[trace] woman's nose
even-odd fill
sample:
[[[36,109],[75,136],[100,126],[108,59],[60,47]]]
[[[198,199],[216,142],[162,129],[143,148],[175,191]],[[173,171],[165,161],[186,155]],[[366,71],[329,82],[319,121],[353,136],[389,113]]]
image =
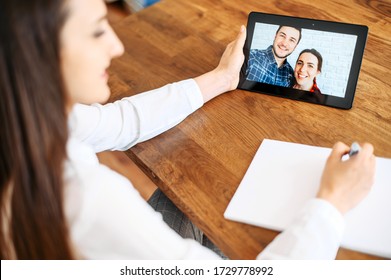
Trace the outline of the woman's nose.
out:
[[[111,33],[109,47],[110,56],[113,58],[121,56],[124,52],[124,46],[114,31],[114,30],[111,29]]]

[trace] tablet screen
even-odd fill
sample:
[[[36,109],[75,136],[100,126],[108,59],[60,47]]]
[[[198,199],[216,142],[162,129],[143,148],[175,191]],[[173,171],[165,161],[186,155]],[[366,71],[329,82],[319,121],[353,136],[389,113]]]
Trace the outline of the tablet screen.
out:
[[[249,16],[247,31],[247,40],[244,48],[245,58],[241,73],[239,88],[304,101],[340,108],[348,109],[352,107],[357,82],[368,30],[366,26],[274,15],[253,12]]]

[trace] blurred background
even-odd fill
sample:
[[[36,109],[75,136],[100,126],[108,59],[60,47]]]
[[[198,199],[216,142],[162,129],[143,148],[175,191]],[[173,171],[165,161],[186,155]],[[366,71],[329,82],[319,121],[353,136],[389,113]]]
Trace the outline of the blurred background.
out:
[[[159,1],[160,0],[104,0],[111,5],[111,4],[116,7],[119,8],[126,10],[127,10],[127,12],[133,13],[139,11],[144,8],[153,4]]]

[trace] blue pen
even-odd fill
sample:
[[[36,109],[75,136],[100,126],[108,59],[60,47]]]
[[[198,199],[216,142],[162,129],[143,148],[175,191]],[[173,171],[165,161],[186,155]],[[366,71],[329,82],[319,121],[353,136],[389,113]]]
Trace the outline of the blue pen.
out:
[[[349,152],[349,157],[351,157],[358,153],[359,152],[361,148],[359,144],[357,142],[353,142],[351,146],[351,148]]]

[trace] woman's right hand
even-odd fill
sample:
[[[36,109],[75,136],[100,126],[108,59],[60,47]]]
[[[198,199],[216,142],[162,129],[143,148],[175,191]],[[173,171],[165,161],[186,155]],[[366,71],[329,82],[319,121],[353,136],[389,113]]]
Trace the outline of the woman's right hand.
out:
[[[321,180],[320,188],[318,192],[317,197],[328,201],[334,205],[342,214],[355,207],[369,192],[374,182],[375,168],[375,157],[373,153],[373,146],[367,143],[363,144],[360,152],[344,161],[341,158],[350,151],[350,147],[341,142],[337,142],[334,146],[325,166]]]

